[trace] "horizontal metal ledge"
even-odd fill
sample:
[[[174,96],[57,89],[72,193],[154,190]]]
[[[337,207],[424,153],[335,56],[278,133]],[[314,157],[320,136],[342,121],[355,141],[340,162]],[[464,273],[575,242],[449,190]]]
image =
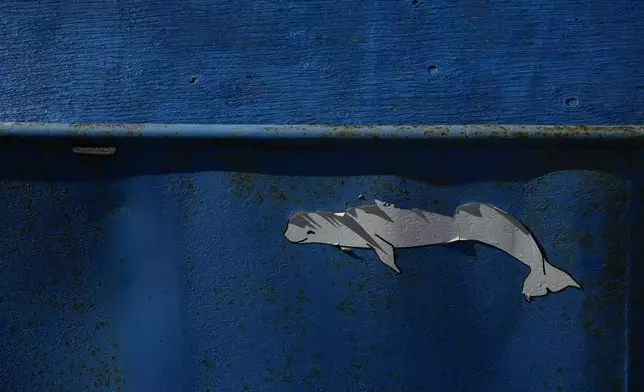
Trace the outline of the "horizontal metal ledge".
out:
[[[533,138],[540,139],[556,138],[573,139],[639,139],[644,137],[644,126],[625,125],[621,126],[565,126],[543,125],[419,125],[415,126],[403,125],[286,125],[246,124],[140,124],[118,123],[46,123],[24,122],[1,122],[0,127],[0,136],[60,137],[105,138],[115,137],[120,138],[163,137],[229,139],[473,139]]]

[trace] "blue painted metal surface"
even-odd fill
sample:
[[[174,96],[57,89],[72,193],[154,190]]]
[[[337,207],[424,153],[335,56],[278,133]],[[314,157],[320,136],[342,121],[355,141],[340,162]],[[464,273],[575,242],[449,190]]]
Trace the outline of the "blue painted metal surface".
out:
[[[632,184],[634,156],[627,150],[560,149],[486,145],[480,147],[358,143],[339,145],[243,144],[233,141],[214,144],[162,141],[121,142],[112,158],[73,155],[66,143],[8,139],[2,149],[3,162],[24,161],[31,165],[2,165],[1,264],[2,380],[13,390],[341,390],[618,390],[627,386],[631,230],[629,210],[638,205]],[[397,256],[404,273],[397,277],[366,251],[360,261],[325,246],[293,246],[281,235],[287,217],[295,211],[317,209],[339,210],[359,203],[358,194],[450,215],[458,204],[479,199],[501,206],[524,221],[541,241],[550,260],[573,274],[584,286],[583,291],[569,290],[526,303],[520,293],[524,268],[509,256],[490,248],[457,244],[401,251]]]
[[[641,38],[643,5],[630,1],[382,1],[371,2],[299,1],[68,1],[0,2],[0,203],[0,391],[641,391],[642,299],[642,174],[641,127],[621,125],[642,123]],[[338,210],[377,199],[448,214],[464,202],[481,201],[498,205],[525,222],[539,239],[549,259],[570,272],[583,284],[583,290],[568,290],[526,303],[519,293],[525,269],[510,257],[488,247],[457,244],[399,251],[397,257],[404,274],[396,276],[366,251],[358,260],[326,246],[293,246],[281,234],[292,212],[315,209]],[[115,156],[85,156],[71,153],[71,144],[116,145]],[[498,126],[484,127],[480,124],[594,124],[587,128]],[[450,127],[399,127],[418,124],[476,124]]]

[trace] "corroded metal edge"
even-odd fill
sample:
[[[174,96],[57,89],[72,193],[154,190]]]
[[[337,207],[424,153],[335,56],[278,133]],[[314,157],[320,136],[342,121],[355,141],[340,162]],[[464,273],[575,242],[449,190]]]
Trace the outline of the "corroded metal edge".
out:
[[[1,122],[0,127],[0,136],[92,137],[176,137],[180,138],[251,139],[440,139],[539,138],[593,139],[598,138],[639,139],[644,138],[644,126],[638,125],[603,126],[519,125],[348,125],[277,125],[255,124],[142,124],[120,123],[46,123],[24,122]]]

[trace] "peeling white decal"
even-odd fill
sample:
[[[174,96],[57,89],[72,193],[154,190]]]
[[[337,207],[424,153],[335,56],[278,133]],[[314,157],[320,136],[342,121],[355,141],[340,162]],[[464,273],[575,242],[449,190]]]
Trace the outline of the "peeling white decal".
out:
[[[547,262],[534,238],[525,226],[505,212],[489,204],[471,203],[457,207],[454,218],[418,209],[400,209],[391,204],[375,200],[376,204],[353,208],[341,213],[324,212],[296,213],[290,218],[284,234],[287,239],[294,243],[310,243],[334,245],[346,252],[351,252],[353,248],[374,250],[380,260],[395,271],[401,273],[395,261],[394,249],[417,247],[448,243],[456,241],[478,241],[500,249],[509,254],[530,268],[530,272],[523,284],[523,295],[529,302],[531,298],[545,295],[549,292],[557,292],[569,287],[581,288],[579,284],[567,273],[553,266]]]

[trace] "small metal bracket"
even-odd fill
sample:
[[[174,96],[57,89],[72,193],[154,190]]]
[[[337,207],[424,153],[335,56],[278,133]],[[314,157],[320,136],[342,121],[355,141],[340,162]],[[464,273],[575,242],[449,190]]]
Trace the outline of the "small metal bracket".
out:
[[[77,154],[90,155],[114,155],[116,151],[116,147],[97,147],[77,146],[72,147],[72,151]]]

